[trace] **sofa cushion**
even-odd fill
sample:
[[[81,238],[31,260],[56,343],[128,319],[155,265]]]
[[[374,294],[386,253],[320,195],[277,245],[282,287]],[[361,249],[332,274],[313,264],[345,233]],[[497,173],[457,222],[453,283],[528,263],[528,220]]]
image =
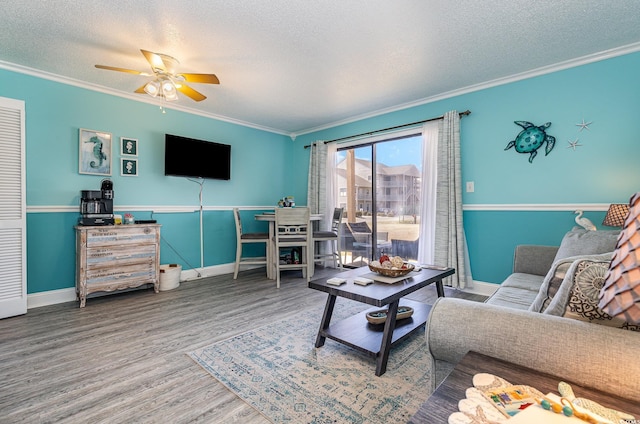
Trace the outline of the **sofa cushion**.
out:
[[[521,273],[513,273],[501,284],[499,288],[485,303],[524,310],[527,310],[536,297],[542,283],[543,277],[537,275]]]
[[[610,260],[612,256],[612,251],[601,255],[587,255],[573,256],[556,260],[542,282],[540,289],[536,297],[530,306],[528,310],[534,312],[545,312],[545,311],[558,291],[563,282],[567,272],[573,263],[577,260],[583,259],[606,260]],[[552,315],[561,315],[562,311],[558,310]]]
[[[500,286],[501,288],[506,287],[510,287],[527,290],[536,293],[540,290],[541,285],[543,281],[543,277],[538,275],[525,273],[512,273]]]
[[[545,276],[551,267],[558,250],[559,246],[525,245],[516,245],[514,253],[513,272],[532,274],[541,276]]]
[[[640,331],[640,325],[630,324],[619,318],[612,317],[601,310],[598,306],[600,291],[604,283],[611,258],[606,259],[582,259],[574,261],[568,271],[556,295],[544,314],[556,314],[557,310],[561,316],[604,325],[636,331]]]
[[[567,257],[582,255],[590,255],[611,252],[615,249],[620,230],[591,231],[575,226],[572,230],[566,233],[556,254],[554,262]]]

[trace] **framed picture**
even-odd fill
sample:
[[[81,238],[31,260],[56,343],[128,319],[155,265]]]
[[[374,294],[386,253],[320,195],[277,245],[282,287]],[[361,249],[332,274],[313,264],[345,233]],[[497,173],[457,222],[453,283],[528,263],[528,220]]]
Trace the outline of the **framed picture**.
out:
[[[132,158],[124,157],[120,158],[121,164],[121,176],[138,176],[138,160]]]
[[[112,174],[112,137],[111,133],[102,132],[93,130],[83,129],[79,129],[79,174],[85,174],[109,176]]]
[[[138,156],[138,140],[131,138],[121,137],[121,155],[132,156]]]

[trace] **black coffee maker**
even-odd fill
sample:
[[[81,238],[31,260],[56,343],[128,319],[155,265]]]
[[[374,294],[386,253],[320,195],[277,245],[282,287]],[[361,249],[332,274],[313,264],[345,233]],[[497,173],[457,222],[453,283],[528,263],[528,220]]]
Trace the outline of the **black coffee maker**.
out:
[[[79,219],[79,225],[91,226],[94,225],[114,225],[113,206],[113,185],[112,181],[108,179],[103,179],[101,185],[101,190],[81,190],[80,201],[80,210],[81,216]]]

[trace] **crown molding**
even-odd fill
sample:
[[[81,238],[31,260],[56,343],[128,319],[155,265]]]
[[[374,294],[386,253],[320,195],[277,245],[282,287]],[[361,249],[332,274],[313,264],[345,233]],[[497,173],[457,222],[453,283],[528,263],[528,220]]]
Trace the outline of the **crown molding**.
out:
[[[515,82],[576,67],[640,51],[640,42],[638,42],[569,60],[513,75],[492,80],[458,89],[410,102],[356,116],[342,120],[290,134],[293,140],[298,136],[315,132],[359,121],[370,118],[415,107],[490,88]]]
[[[287,136],[291,136],[290,132],[280,130],[220,115],[205,112],[185,106],[169,102],[164,102],[160,104],[154,99],[149,96],[143,96],[114,89],[44,71],[0,60],[0,69],[4,69],[10,71],[64,84],[119,97],[138,102],[162,107],[166,109],[174,110],[204,117],[272,133]]]

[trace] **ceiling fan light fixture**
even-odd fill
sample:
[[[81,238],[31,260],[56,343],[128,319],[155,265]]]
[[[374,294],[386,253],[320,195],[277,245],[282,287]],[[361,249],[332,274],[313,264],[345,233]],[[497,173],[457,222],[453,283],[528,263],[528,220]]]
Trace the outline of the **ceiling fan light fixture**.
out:
[[[160,90],[160,82],[156,80],[153,80],[146,84],[144,88],[144,91],[148,94],[153,97],[155,97],[159,94]]]
[[[161,83],[163,97],[168,101],[173,101],[178,99],[176,88],[174,84],[170,79],[166,78],[162,80],[162,85]]]

